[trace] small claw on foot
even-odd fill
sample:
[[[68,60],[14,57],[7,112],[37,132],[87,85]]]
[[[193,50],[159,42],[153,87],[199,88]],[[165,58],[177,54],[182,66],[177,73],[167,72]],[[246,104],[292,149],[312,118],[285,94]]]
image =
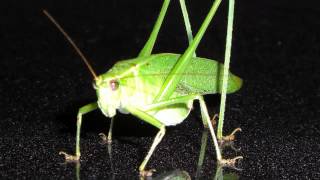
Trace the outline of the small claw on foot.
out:
[[[238,156],[232,159],[223,159],[218,162],[220,166],[227,167],[229,167],[237,170],[241,170],[241,169],[236,167],[236,164],[237,160],[243,159],[243,158],[242,156]]]
[[[153,172],[157,172],[156,171],[155,169],[151,169],[149,170],[144,170],[140,171],[140,176],[143,177],[148,177],[152,176]]]
[[[225,141],[234,141],[235,139],[235,135],[234,134],[239,131],[240,133],[242,131],[241,128],[237,128],[230,134],[231,135],[225,136],[222,138],[224,142]]]
[[[111,138],[110,139],[108,135],[107,137],[104,133],[100,133],[98,134],[101,138],[102,142],[99,143],[102,144],[111,144],[112,143],[112,139]]]
[[[236,128],[231,134],[227,136],[223,136],[222,139],[219,140],[219,145],[220,147],[224,147],[228,145],[229,144],[231,144],[228,142],[231,142],[235,140],[235,133],[239,131],[240,132],[242,131],[241,128]]]
[[[61,151],[60,150],[59,155],[64,155],[66,161],[69,162],[78,162],[80,158],[80,156],[66,154],[68,153]]]

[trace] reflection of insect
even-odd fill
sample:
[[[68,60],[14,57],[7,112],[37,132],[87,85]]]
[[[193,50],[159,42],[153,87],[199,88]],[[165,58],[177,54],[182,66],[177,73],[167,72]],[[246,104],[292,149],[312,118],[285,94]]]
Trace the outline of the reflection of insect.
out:
[[[113,118],[116,114],[116,110],[125,113],[130,113],[135,116],[159,129],[159,130],[147,155],[139,168],[140,175],[147,176],[152,174],[152,170],[145,172],[145,167],[157,145],[159,144],[165,133],[165,127],[179,124],[187,117],[191,110],[194,99],[200,100],[200,105],[202,116],[202,120],[205,127],[209,127],[214,140],[217,154],[217,158],[220,162],[224,162],[221,156],[218,145],[202,95],[209,94],[220,93],[222,85],[223,65],[213,60],[202,58],[194,57],[195,51],[216,11],[221,1],[222,0],[216,0],[213,4],[201,27],[193,40],[190,39],[190,45],[182,55],[169,53],[155,54],[151,54],[156,39],[167,9],[169,5],[170,0],[164,0],[163,6],[149,39],[139,54],[137,58],[121,61],[115,64],[107,73],[97,76],[83,55],[70,38],[50,15],[45,10],[44,12],[66,37],[86,63],[94,78],[94,87],[97,92],[98,101],[84,106],[79,109],[77,119],[76,151],[76,155],[71,155],[61,152],[65,157],[67,161],[78,161],[80,157],[80,131],[83,115],[96,109],[100,108],[104,115],[112,118],[108,138],[110,142],[113,123]],[[242,80],[229,72],[227,93],[235,92],[242,86]],[[189,36],[192,31],[187,29]],[[186,17],[186,10],[184,10],[184,17]],[[189,23],[187,18],[186,24]]]

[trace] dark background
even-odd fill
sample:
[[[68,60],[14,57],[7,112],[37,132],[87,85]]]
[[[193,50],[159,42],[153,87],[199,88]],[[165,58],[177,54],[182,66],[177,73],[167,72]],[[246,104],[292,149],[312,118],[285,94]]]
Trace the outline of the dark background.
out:
[[[75,164],[63,164],[64,160],[57,153],[61,150],[73,153],[75,145],[75,125],[78,108],[95,100],[95,92],[92,87],[92,78],[83,63],[63,37],[41,12],[44,7],[55,17],[89,58],[94,68],[99,74],[106,72],[117,60],[135,57],[148,37],[161,5],[161,0],[129,1],[120,0],[104,1],[87,1],[19,1],[1,2],[0,9],[0,165],[0,178],[13,179],[35,178],[64,179],[75,178]],[[239,92],[228,96],[225,127],[225,134],[237,127],[242,128],[235,145],[242,148],[240,152],[227,152],[226,157],[241,155],[245,158],[238,166],[244,170],[236,172],[241,179],[320,179],[320,126],[319,117],[320,80],[319,69],[320,23],[319,19],[320,7],[310,1],[304,5],[299,1],[266,1],[245,0],[236,2],[236,6],[231,71],[244,79],[244,86]],[[94,178],[138,179],[138,167],[152,142],[156,129],[128,115],[121,115],[116,119],[111,161],[106,145],[100,145],[98,133],[107,131],[110,121],[97,111],[84,117],[81,140],[81,179]],[[199,114],[198,102],[195,109],[187,120],[177,126],[168,128],[167,133],[146,167],[158,169],[156,176],[161,173],[177,169],[185,170],[194,178],[200,146],[202,127]],[[169,10],[159,36],[154,52],[167,52],[182,53],[188,44],[178,1],[172,0]],[[224,51],[227,1],[223,1],[219,10],[197,51],[199,56],[223,60]],[[200,1],[187,1],[192,25],[195,33],[212,3],[210,0]],[[210,140],[207,151],[201,176],[205,179],[212,178],[215,173],[215,153]],[[218,112],[219,96],[208,96],[207,100],[211,114]]]

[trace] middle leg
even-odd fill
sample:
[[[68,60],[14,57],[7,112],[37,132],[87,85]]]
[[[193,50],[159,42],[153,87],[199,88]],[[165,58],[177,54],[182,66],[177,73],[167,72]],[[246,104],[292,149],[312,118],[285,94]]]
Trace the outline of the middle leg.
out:
[[[152,174],[155,170],[156,169],[145,170],[145,168],[150,158],[158,144],[160,143],[162,139],[165,134],[165,125],[163,124],[158,120],[152,116],[141,110],[133,107],[127,107],[127,110],[135,116],[136,116],[142,120],[158,128],[159,130],[157,134],[154,139],[153,143],[143,161],[139,167],[140,176],[144,177],[147,176],[152,176]]]

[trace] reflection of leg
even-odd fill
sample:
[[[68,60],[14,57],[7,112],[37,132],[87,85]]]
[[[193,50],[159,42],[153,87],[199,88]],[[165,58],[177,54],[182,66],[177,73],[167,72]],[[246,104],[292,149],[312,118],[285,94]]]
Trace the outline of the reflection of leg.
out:
[[[80,133],[82,121],[82,115],[83,115],[90,112],[94,110],[98,107],[96,102],[89,104],[84,106],[79,109],[77,117],[77,124],[76,141],[76,153],[75,155],[71,155],[61,151],[62,152],[59,152],[60,155],[64,155],[66,161],[78,161],[80,157]]]
[[[223,174],[223,167],[218,165],[216,171],[215,175],[213,179],[216,180],[223,180],[224,179]]]
[[[201,144],[200,152],[199,154],[199,158],[198,160],[196,173],[195,177],[197,177],[194,179],[198,179],[200,177],[201,169],[202,171],[203,162],[205,155],[207,143],[208,137],[208,130],[209,129],[205,128],[202,133]]]
[[[116,176],[113,163],[112,152],[112,144],[108,144],[107,146],[109,158],[111,166],[111,168],[112,178],[109,179],[115,179],[115,174]]]
[[[80,162],[77,162],[75,166],[76,174],[76,180],[80,180],[80,174],[81,166]]]

